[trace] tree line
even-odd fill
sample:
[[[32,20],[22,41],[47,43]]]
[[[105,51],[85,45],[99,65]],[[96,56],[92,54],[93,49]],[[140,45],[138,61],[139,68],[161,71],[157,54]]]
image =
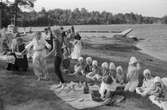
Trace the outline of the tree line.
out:
[[[55,9],[46,11],[45,8],[42,8],[41,11],[38,12],[34,11],[27,13],[29,12],[20,12],[22,11],[18,9],[18,16],[17,20],[19,26],[43,26],[62,25],[75,25],[100,24],[145,24],[162,23],[167,23],[167,16],[166,16],[162,18],[150,17],[143,16],[139,14],[131,13],[133,12],[129,13],[121,14],[123,13],[113,14],[110,12],[102,11],[104,12],[94,11],[88,11],[87,9],[83,8],[79,9],[77,8],[73,10],[67,9]],[[13,16],[12,9],[12,8],[5,6],[3,6],[4,13],[3,14],[3,25],[5,26],[10,23]]]

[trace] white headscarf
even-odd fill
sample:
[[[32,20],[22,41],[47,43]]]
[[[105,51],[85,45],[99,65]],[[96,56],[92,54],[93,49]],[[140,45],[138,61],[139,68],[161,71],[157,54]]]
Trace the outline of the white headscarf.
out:
[[[162,83],[162,81],[160,77],[158,76],[157,75],[154,79],[154,84],[160,82],[158,83]]]
[[[83,63],[83,57],[79,57],[78,60],[80,63],[82,61]]]
[[[103,62],[101,66],[103,69],[108,69],[108,67],[109,67],[107,62]]]
[[[118,66],[116,69],[117,74],[119,70],[120,70],[122,74],[120,75],[123,75],[123,70],[122,66]]]
[[[112,70],[116,70],[116,67],[114,63],[112,62],[110,62],[109,69]]]
[[[138,59],[137,61],[136,57],[133,56],[130,58],[129,65],[133,65],[133,64],[138,62]]]
[[[86,62],[92,62],[92,57],[87,57],[86,60]]]
[[[93,60],[92,65],[98,66],[98,64],[97,60]]]
[[[151,71],[149,69],[145,69],[143,73],[143,75],[145,78],[147,74],[150,75],[151,75]]]

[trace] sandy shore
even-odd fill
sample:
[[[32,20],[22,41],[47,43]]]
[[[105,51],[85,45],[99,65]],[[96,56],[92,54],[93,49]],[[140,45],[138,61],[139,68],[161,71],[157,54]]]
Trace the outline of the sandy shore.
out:
[[[54,77],[54,81],[42,81],[40,82],[36,81],[35,77],[32,73],[32,70],[26,73],[13,72],[9,72],[1,68],[0,77],[0,97],[2,101],[4,106],[4,110],[76,110],[67,104],[59,98],[51,91],[49,90],[49,86],[57,81]],[[87,38],[83,40],[83,50],[82,52],[83,56],[91,56],[94,58],[92,59],[97,59],[100,63],[104,61],[108,62],[113,61],[117,66],[119,65],[123,66],[123,68],[125,72],[127,71],[128,61],[131,56],[136,56],[139,60],[141,64],[142,70],[146,68],[149,68],[152,72],[154,76],[158,75],[162,77],[166,77],[167,68],[167,62],[163,61],[160,60],[145,54],[141,53],[138,51],[139,49],[129,43],[125,42],[118,41],[110,42],[107,43],[108,39],[103,37],[103,41],[98,39],[95,39]],[[133,94],[129,94],[124,102],[117,106],[111,107],[102,106],[97,108],[87,109],[85,110],[112,110],[125,110],[160,110],[155,105],[151,104],[151,103],[147,98],[143,98],[137,95]],[[48,58],[49,66],[49,72],[50,72],[52,76],[56,76],[53,73],[53,61],[51,57],[49,60]],[[77,81],[77,79],[73,78],[69,78],[65,73],[64,76],[67,81],[73,80]],[[4,65],[0,63],[1,67]]]

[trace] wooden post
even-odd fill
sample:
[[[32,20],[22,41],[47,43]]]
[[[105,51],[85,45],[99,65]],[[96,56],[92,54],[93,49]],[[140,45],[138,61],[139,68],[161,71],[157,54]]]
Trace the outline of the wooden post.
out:
[[[1,0],[0,7],[0,30],[2,27],[2,0]]]

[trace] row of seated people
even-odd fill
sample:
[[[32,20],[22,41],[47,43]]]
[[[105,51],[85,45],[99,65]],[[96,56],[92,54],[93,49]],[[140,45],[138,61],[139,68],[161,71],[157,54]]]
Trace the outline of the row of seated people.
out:
[[[139,94],[144,97],[149,96],[150,101],[155,104],[161,108],[165,110],[167,110],[167,86],[167,78],[161,78],[157,76],[158,77],[153,77],[150,70],[149,69],[145,69],[142,74],[144,78],[141,87],[139,87],[139,76],[141,68],[137,59],[135,58],[137,57],[131,57],[129,63],[128,69],[127,70],[127,74],[124,73],[122,66],[117,66],[112,62],[109,63],[109,64],[106,62],[102,63],[101,67],[98,66],[98,61],[96,60],[92,60],[92,58],[91,57],[87,57],[86,60],[86,64],[84,64],[84,60],[81,56],[78,60],[78,62],[74,67],[75,72],[72,74],[79,75],[83,75],[88,79],[95,81],[99,81],[101,82],[100,84],[99,91],[101,98],[106,98],[107,93],[113,91],[111,92],[115,92],[118,86],[121,87],[119,86],[123,87],[123,91],[135,92],[138,94]],[[118,95],[122,95],[122,92],[121,94]]]

